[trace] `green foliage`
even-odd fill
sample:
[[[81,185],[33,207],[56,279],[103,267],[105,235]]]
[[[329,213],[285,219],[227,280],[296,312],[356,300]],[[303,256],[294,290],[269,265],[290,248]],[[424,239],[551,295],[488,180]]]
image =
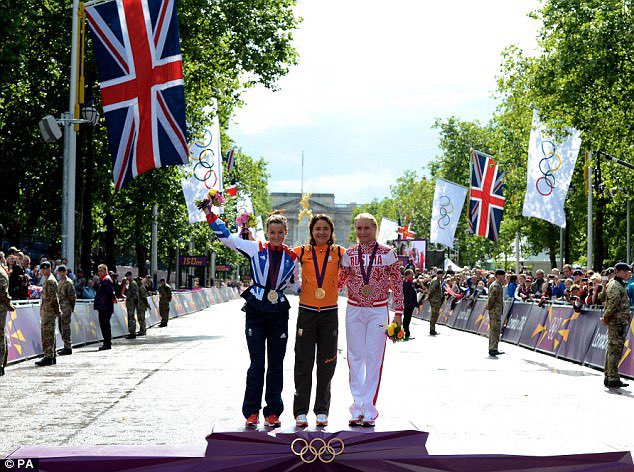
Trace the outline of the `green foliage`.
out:
[[[37,123],[46,113],[56,116],[68,108],[68,89],[70,62],[71,2],[59,0],[8,0],[0,13],[0,56],[4,59],[0,72],[0,164],[7,177],[0,189],[0,221],[9,231],[8,237],[15,245],[38,234],[56,242],[60,241],[62,143],[47,145],[40,138]],[[292,45],[293,33],[299,22],[294,13],[295,0],[179,0],[177,4],[185,80],[186,110],[189,132],[192,136],[212,120],[209,111],[214,100],[218,100],[220,124],[226,126],[236,107],[242,104],[240,97],[244,90],[258,83],[274,90],[277,79],[285,74],[298,58]],[[103,244],[106,228],[103,217],[110,211],[114,217],[116,250],[127,259],[136,259],[142,264],[149,248],[152,203],[158,203],[160,263],[167,265],[173,256],[169,251],[180,241],[183,249],[191,238],[199,248],[210,247],[208,230],[202,224],[189,227],[180,184],[182,169],[170,168],[154,170],[135,179],[124,189],[115,193],[112,181],[112,166],[105,127],[101,124],[95,128],[92,139],[95,158],[90,168],[84,169],[85,132],[81,132],[78,139],[78,225],[89,219],[84,214],[93,215],[94,245]],[[267,187],[268,176],[265,161],[236,152],[237,176],[247,191],[251,192],[256,210],[263,214],[270,206]],[[86,46],[86,71],[87,97],[98,96],[96,67],[89,34]],[[86,188],[92,188],[93,204],[86,209],[81,202]]]

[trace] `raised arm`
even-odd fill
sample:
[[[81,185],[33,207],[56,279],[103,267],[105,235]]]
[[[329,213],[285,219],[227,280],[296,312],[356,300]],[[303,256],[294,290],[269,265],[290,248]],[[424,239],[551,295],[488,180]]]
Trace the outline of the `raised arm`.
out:
[[[245,240],[236,234],[230,233],[223,221],[206,207],[205,206],[204,210],[208,224],[211,229],[221,242],[230,249],[244,253],[251,256],[259,250],[260,245],[258,241]]]

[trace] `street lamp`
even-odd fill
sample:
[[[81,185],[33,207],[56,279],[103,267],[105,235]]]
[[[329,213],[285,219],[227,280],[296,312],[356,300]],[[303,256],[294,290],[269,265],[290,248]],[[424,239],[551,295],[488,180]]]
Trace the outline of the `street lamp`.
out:
[[[91,103],[83,107],[81,113],[81,118],[92,125],[94,127],[98,122],[100,115],[97,109],[91,101]]]

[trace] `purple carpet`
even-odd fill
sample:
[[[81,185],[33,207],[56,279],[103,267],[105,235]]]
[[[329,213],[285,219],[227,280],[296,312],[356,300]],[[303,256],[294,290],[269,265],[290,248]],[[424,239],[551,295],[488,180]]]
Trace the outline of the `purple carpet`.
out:
[[[184,447],[131,447],[109,446],[81,447],[22,447],[5,458],[16,463],[21,459],[38,459],[40,471],[55,472],[84,472],[153,471],[188,472],[224,471],[273,472],[314,470],[325,471],[421,471],[483,471],[634,471],[634,466],[630,452],[552,456],[513,456],[499,455],[437,456],[429,455],[425,446],[429,433],[417,431],[376,432],[359,430],[332,433],[317,431],[300,431],[274,434],[258,431],[226,432],[211,433],[207,438],[208,445],[203,457],[195,449]]]

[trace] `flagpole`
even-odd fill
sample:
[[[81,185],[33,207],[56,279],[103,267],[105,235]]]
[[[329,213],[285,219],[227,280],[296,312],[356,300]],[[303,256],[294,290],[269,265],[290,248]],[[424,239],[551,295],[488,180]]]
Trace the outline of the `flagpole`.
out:
[[[587,214],[588,212],[587,221],[587,267],[592,269],[593,265],[593,200],[592,165],[591,167],[593,153],[591,150],[589,154],[588,179],[588,187]]]
[[[521,269],[520,266],[520,235],[519,230],[517,233],[516,231],[515,244],[515,248],[516,268],[516,274],[519,274]]]
[[[560,245],[559,250],[560,248],[559,255],[559,266],[560,270],[563,270],[563,266],[564,238],[564,232],[563,228],[560,227]]]

